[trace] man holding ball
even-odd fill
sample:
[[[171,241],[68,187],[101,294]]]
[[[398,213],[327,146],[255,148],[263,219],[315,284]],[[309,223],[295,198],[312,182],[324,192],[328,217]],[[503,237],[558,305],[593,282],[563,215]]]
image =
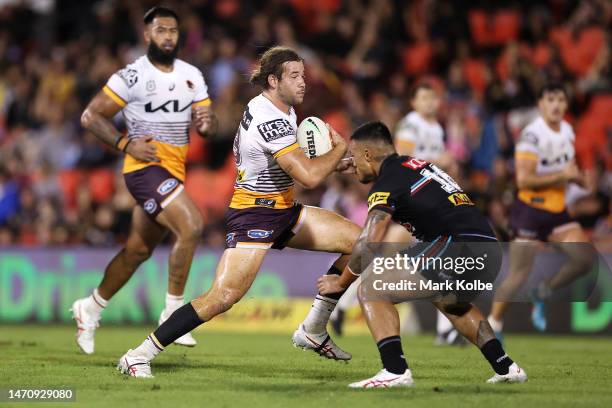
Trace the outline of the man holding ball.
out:
[[[262,87],[263,91],[248,103],[235,138],[234,151],[238,172],[234,193],[226,216],[227,246],[218,265],[215,279],[210,290],[177,310],[136,348],[127,352],[119,361],[118,369],[133,377],[151,377],[150,361],[175,340],[203,323],[228,310],[243,297],[252,284],[269,248],[282,249],[286,246],[293,248],[342,254],[326,273],[340,275],[347,264],[354,244],[362,229],[338,214],[319,208],[302,205],[294,201],[294,185],[295,181],[307,188],[316,188],[336,169],[347,150],[347,145],[343,138],[328,125],[320,133],[329,133],[332,149],[319,157],[307,158],[297,142],[297,127],[294,106],[302,103],[306,88],[303,59],[294,51],[284,47],[272,47],[261,56],[258,69],[251,76],[251,83]],[[326,328],[329,317],[342,293],[327,296],[317,295],[309,314],[293,335],[293,342],[298,347],[310,349],[327,358],[348,361],[352,356],[338,347],[329,337]]]

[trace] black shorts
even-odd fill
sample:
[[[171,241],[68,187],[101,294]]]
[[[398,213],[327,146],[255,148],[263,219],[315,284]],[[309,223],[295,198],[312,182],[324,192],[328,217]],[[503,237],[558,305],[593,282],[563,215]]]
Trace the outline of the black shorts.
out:
[[[293,207],[285,209],[275,209],[263,207],[255,207],[243,209],[229,208],[225,216],[226,234],[226,248],[264,248],[283,249],[291,238],[297,233],[303,221],[307,208],[297,202]]]
[[[517,198],[512,205],[510,212],[510,226],[514,238],[536,239],[542,241],[546,241],[551,233],[558,232],[560,227],[562,229],[575,224],[569,215],[566,210],[556,213],[532,207]]]
[[[476,289],[467,289],[467,283],[479,282],[479,284],[493,284],[501,270],[503,254],[502,247],[493,235],[465,233],[460,233],[449,236],[443,236],[430,243],[419,243],[409,251],[414,257],[421,253],[423,257],[440,258],[446,260],[454,259],[454,268],[445,268],[441,263],[431,262],[431,266],[420,271],[423,277],[437,283],[451,282],[452,289],[440,291],[442,295],[455,294],[458,302],[471,302],[483,291]]]
[[[137,202],[153,220],[173,199],[177,197],[184,188],[183,183],[164,168],[156,165],[152,165],[139,170],[124,174],[124,179],[128,190]]]

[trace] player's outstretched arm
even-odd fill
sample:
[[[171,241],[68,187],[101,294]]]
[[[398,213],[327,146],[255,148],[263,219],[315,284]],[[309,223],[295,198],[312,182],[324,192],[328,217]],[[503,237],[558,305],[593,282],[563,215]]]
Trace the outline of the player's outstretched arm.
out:
[[[82,126],[93,133],[99,140],[112,147],[125,153],[129,154],[139,160],[147,162],[158,162],[155,145],[148,143],[153,140],[153,136],[137,139],[132,141],[122,135],[111,122],[111,119],[123,108],[104,92],[100,91],[91,101],[86,108],[81,117],[81,122]]]
[[[538,189],[563,185],[568,182],[576,182],[580,184],[582,180],[579,170],[574,162],[569,163],[567,167],[563,171],[540,175],[536,174],[537,161],[530,158],[516,158],[516,181],[518,189]]]
[[[301,149],[296,149],[277,158],[277,161],[281,168],[291,176],[300,184],[307,188],[314,188],[321,184],[337,167],[339,163],[346,153],[347,149],[346,141],[328,124],[333,146],[332,150],[325,154],[311,159],[307,158]]]
[[[324,275],[317,280],[319,292],[323,295],[341,292],[348,288],[352,282],[356,280],[372,261],[372,251],[368,248],[368,244],[382,242],[384,238],[391,221],[391,214],[385,211],[374,209],[369,212],[364,229],[354,246],[351,257],[341,276],[335,275]]]

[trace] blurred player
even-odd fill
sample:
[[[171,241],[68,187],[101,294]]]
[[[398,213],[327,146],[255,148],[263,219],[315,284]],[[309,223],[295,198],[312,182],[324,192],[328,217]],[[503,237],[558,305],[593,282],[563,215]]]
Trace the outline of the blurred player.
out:
[[[449,253],[462,258],[467,254],[473,257],[480,256],[487,265],[483,274],[451,270],[424,268],[400,275],[404,279],[417,283],[421,281],[451,282],[460,276],[467,280],[483,278],[492,283],[501,263],[501,249],[487,221],[453,179],[438,167],[425,161],[396,154],[388,127],[379,122],[370,122],[359,127],[352,135],[350,148],[359,181],[363,183],[374,182],[368,199],[369,211],[365,226],[355,246],[348,265],[340,276],[324,276],[319,279],[319,291],[324,294],[340,292],[365,271],[371,272],[371,244],[382,242],[389,225],[394,221],[410,227],[412,233],[423,242],[423,254],[428,259],[447,258]],[[525,373],[504,351],[484,316],[469,300],[474,296],[463,297],[455,288],[446,292],[421,288],[418,284],[414,290],[392,291],[381,297],[370,297],[367,292],[369,273],[363,276],[359,291],[359,299],[369,328],[378,346],[384,369],[371,378],[348,385],[353,388],[383,388],[409,386],[413,385],[412,374],[405,359],[399,335],[399,316],[393,303],[422,299],[431,299],[461,333],[481,350],[496,373],[487,382],[524,382],[527,378]],[[373,275],[381,278],[388,275]],[[486,246],[486,252],[480,252]]]
[[[583,177],[575,163],[574,133],[570,125],[563,119],[568,105],[567,94],[560,84],[551,84],[542,88],[538,96],[538,105],[540,116],[524,129],[515,149],[517,196],[511,209],[510,224],[515,238],[514,244],[510,245],[510,267],[508,275],[497,291],[488,321],[500,338],[503,326],[503,317],[510,301],[527,279],[532,268],[537,248],[533,243],[537,240],[559,243],[578,242],[588,242],[586,235],[578,223],[572,220],[568,214],[565,201],[565,194],[568,183],[583,184]],[[569,260],[550,281],[542,282],[532,294],[534,305],[532,312],[532,322],[537,329],[543,332],[546,328],[546,319],[544,301],[554,290],[566,285],[590,270],[592,263],[592,253],[581,246],[563,245],[559,248],[568,255]]]
[[[113,75],[101,91],[91,101],[82,115],[81,124],[106,144],[125,154],[123,172],[127,188],[138,203],[132,214],[132,227],[124,248],[115,256],[107,267],[102,281],[89,297],[75,301],[72,307],[73,316],[77,323],[76,343],[87,354],[94,353],[94,333],[107,302],[126,284],[141,263],[150,257],[154,249],[170,230],[176,237],[169,258],[169,280],[165,307],[160,316],[160,324],[183,304],[183,294],[194,252],[199,241],[203,222],[199,210],[184,191],[185,163],[189,140],[189,129],[193,120],[197,132],[204,136],[214,131],[216,123],[202,73],[195,67],[177,58],[179,33],[179,18],[172,10],[156,6],[144,15],[144,38],[149,47],[146,54]],[[112,119],[121,110],[129,130],[126,138],[112,124]],[[188,332],[175,343],[193,347],[197,342]]]
[[[302,205],[294,201],[294,181],[308,188],[316,187],[337,168],[347,149],[346,141],[329,126],[333,147],[327,154],[309,160],[296,142],[297,123],[294,106],[302,103],[306,88],[303,60],[290,48],[274,47],[262,54],[258,70],[251,76],[251,83],[261,86],[264,91],[248,103],[235,138],[234,149],[238,171],[234,194],[226,216],[227,248],[219,261],[215,279],[210,290],[179,309],[162,324],[136,349],[128,351],[119,361],[118,368],[126,374],[137,377],[151,377],[150,362],[167,346],[181,336],[229,309],[244,296],[252,284],[269,248],[280,249],[287,247],[344,254],[329,268],[328,274],[339,274],[346,265],[354,243],[359,235],[360,228],[340,215],[324,209]],[[326,330],[328,319],[341,293],[328,296],[317,296],[307,317],[292,336],[295,346],[311,349],[330,359],[348,360],[352,357],[333,343]]]
[[[443,169],[452,177],[456,177],[458,172],[457,163],[445,148],[444,137],[444,131],[437,119],[440,102],[439,96],[435,89],[428,83],[420,83],[415,86],[411,100],[411,104],[414,110],[405,116],[398,124],[395,135],[396,148],[399,155],[405,155],[428,161]],[[436,328],[437,334],[435,344],[440,345],[464,345],[465,341],[442,312],[438,311]],[[409,242],[412,238],[406,229],[396,224],[391,224],[385,242]]]

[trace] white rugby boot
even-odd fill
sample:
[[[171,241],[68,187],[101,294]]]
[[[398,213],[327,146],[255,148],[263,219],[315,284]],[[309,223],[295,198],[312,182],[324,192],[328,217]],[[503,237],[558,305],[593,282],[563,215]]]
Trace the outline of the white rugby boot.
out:
[[[133,354],[133,350],[131,349],[119,359],[116,369],[123,373],[132,377],[143,378],[154,378],[151,372],[150,362],[143,357],[139,356]]]
[[[174,343],[175,344],[187,347],[194,347],[197,343],[194,337],[189,333],[187,333],[175,340]],[[166,314],[165,308],[161,313],[158,322],[158,326],[165,322],[169,318],[171,314]]]
[[[487,380],[487,383],[522,383],[526,382],[528,378],[526,372],[522,369],[514,362],[509,368],[508,374],[502,375],[496,373],[494,376]]]
[[[329,359],[347,361],[351,359],[352,355],[345,351],[335,344],[326,331],[320,334],[312,334],[305,331],[303,324],[300,324],[294,333],[292,339],[294,346],[306,350],[312,350],[318,354]]]
[[[410,369],[408,369],[402,374],[395,374],[391,373],[385,369],[381,369],[375,376],[361,381],[352,383],[347,386],[350,388],[364,388],[362,389],[377,388],[406,387],[410,387],[414,385],[414,383]]]
[[[87,313],[83,303],[87,298],[83,298],[75,301],[70,310],[77,325],[76,342],[80,349],[87,354],[92,354],[94,351],[94,336],[96,328],[99,327],[99,319]]]

